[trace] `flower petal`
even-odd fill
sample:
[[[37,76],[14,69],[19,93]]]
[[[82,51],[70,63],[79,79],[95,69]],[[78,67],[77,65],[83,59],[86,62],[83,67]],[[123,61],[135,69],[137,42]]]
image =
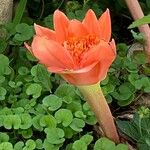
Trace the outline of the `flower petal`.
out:
[[[69,37],[78,36],[76,37],[86,36],[88,33],[86,29],[80,21],[73,19],[75,20],[71,20],[69,23],[68,30],[68,35]]]
[[[56,35],[54,31],[49,29],[36,24],[34,24],[34,28],[36,33],[36,35],[43,37],[42,36],[52,40],[56,40]]]
[[[102,41],[101,40],[99,44],[95,46],[90,50],[86,53],[84,55],[81,62],[80,67],[84,67],[89,65],[95,62],[103,60],[109,60],[112,64],[112,62],[114,59],[116,55],[115,50],[115,45],[114,40],[110,43],[112,44],[110,44],[106,42]]]
[[[109,9],[107,9],[102,15],[99,19],[99,23],[100,35],[100,39],[107,41],[105,42],[109,42],[109,41],[111,37],[111,21]]]
[[[94,84],[100,81],[100,79],[101,73],[100,75],[101,70],[100,72],[101,68],[100,63],[97,63],[92,69],[86,72],[76,73],[73,72],[68,74],[60,74],[66,81],[72,84],[77,85],[87,85]]]
[[[91,10],[87,10],[89,11],[87,12],[83,21],[84,22],[82,22],[85,27],[89,33],[90,34],[94,34],[98,36],[98,38],[100,34],[98,33],[100,33],[99,30],[99,26],[98,21],[94,12],[90,9]]]
[[[74,69],[74,63],[71,56],[70,55],[67,50],[64,49],[61,45],[56,42],[52,40],[48,40],[45,38],[37,36],[35,36],[32,43],[32,51],[34,55],[38,60],[39,58],[40,63],[46,65],[48,67],[55,67],[65,69]]]
[[[112,57],[109,58],[106,57],[106,55],[99,60],[100,61],[96,63],[96,62],[90,65],[78,70],[70,72],[70,73],[66,74],[64,73],[60,75],[67,81],[72,84],[77,85],[89,85],[97,83],[100,81],[104,80],[107,75],[108,70],[113,61],[115,57],[115,53],[113,51]],[[112,45],[114,45],[113,40],[111,44]],[[109,57],[109,55],[107,56]]]
[[[62,68],[57,67],[53,66],[49,66],[51,67],[47,67],[47,70],[50,72],[55,73],[59,73],[64,71],[64,69]]]
[[[57,40],[62,43],[63,42],[66,40],[68,33],[68,29],[67,31],[69,23],[69,19],[67,18],[65,14],[58,10],[57,9],[54,13],[54,26],[56,34]]]

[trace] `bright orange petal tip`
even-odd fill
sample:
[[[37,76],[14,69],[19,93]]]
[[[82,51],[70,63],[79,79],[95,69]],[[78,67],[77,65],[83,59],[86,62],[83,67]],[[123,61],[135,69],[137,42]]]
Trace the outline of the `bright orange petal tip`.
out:
[[[105,41],[109,42],[111,37],[111,22],[110,13],[109,9],[106,9],[106,10],[101,16],[99,19],[99,23],[100,33],[101,39],[105,40]]]
[[[54,22],[54,31],[50,29],[34,24],[35,32],[36,30],[36,35],[33,40],[31,47],[25,43],[26,46],[33,54],[39,61],[40,63],[45,65],[48,69],[48,71],[60,74],[64,79],[71,83],[75,85],[87,85],[94,84],[104,79],[107,74],[109,68],[116,56],[116,49],[114,39],[110,43],[111,33],[111,22],[109,8],[104,12],[98,20],[93,10],[89,9],[86,14],[82,22],[78,20],[74,19],[75,20],[69,20],[66,15],[62,12],[58,10],[55,11],[53,20]]]

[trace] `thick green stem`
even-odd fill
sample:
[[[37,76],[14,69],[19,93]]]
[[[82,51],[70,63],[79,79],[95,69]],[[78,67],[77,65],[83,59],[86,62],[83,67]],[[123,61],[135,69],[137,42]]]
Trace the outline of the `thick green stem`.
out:
[[[110,110],[105,98],[101,90],[99,83],[97,84],[86,86],[78,86],[79,89],[85,98],[88,103],[91,107],[91,108],[95,114],[96,117],[106,137],[107,137],[117,143],[119,143],[119,137],[116,128],[113,118],[113,117]]]

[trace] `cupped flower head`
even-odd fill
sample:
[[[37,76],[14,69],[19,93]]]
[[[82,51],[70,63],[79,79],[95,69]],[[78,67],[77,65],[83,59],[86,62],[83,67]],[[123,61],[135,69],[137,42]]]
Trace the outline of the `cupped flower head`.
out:
[[[82,22],[75,19],[69,20],[65,15],[65,14],[58,10],[54,11],[54,31],[52,30],[35,24],[34,26],[36,33],[34,37],[32,42],[31,47],[26,44],[26,46],[39,61],[39,63],[43,64],[47,67],[48,71],[60,74],[64,79],[71,83],[75,85],[89,85],[94,84],[102,80],[106,77],[108,69],[115,58],[116,54],[116,49],[114,39],[110,43],[111,33],[111,22],[108,8],[99,19],[97,19],[94,12],[90,9],[86,14]]]

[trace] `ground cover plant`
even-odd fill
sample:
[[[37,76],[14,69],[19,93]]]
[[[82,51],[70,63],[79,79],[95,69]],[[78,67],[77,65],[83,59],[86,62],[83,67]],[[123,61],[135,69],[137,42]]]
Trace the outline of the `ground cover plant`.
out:
[[[12,21],[0,25],[0,150],[65,150],[125,150],[129,149],[146,150],[150,150],[150,111],[149,107],[150,89],[150,66],[147,59],[147,55],[143,52],[144,36],[135,28],[142,24],[150,23],[149,17],[145,17],[141,20],[133,21],[124,0],[100,1],[95,0],[94,2],[89,0],[79,1],[55,0],[51,1],[47,0],[19,0],[14,2],[13,16]],[[112,23],[112,38],[114,38],[116,43],[116,57],[108,70],[106,78],[99,83],[114,118],[118,135],[112,136],[104,132],[109,128],[110,120],[101,123],[102,119],[107,117],[106,113],[100,118],[93,110],[87,102],[87,98],[79,85],[74,84],[70,84],[63,79],[59,75],[47,70],[45,63],[38,63],[39,58],[33,52],[29,52],[29,46],[32,42],[36,34],[35,28],[41,32],[38,25],[52,29],[54,29],[53,20],[55,10],[59,9],[70,19],[76,19],[82,21],[89,9],[93,10],[98,19],[106,11],[109,7]],[[140,3],[145,14],[148,16],[150,5],[149,0],[141,0]],[[104,125],[99,127],[99,123]],[[117,137],[119,134],[119,142]],[[41,36],[46,36],[46,33]],[[140,42],[140,47],[138,46]]]

